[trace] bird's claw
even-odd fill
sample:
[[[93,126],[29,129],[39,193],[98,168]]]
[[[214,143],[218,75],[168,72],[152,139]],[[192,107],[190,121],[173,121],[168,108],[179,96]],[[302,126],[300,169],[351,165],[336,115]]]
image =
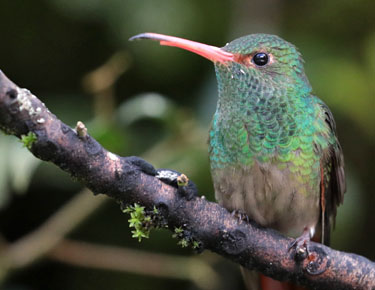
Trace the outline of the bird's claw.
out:
[[[289,244],[288,251],[289,251],[294,248],[295,250],[296,258],[299,259],[305,259],[305,258],[310,256],[310,240],[311,238],[310,233],[308,229],[305,229],[302,235],[294,240],[290,245]]]
[[[244,211],[240,210],[233,210],[231,213],[231,215],[235,217],[240,221],[242,221],[249,222],[249,218],[247,214]]]

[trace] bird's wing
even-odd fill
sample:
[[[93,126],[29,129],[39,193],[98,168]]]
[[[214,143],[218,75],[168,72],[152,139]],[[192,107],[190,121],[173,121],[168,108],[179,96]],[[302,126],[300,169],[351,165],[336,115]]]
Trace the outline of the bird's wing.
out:
[[[321,160],[322,171],[321,198],[324,199],[325,209],[323,207],[322,209],[324,216],[321,221],[322,223],[322,229],[324,232],[324,244],[329,244],[329,235],[331,224],[335,225],[335,219],[337,211],[337,207],[343,202],[344,196],[346,189],[346,184],[344,168],[344,159],[341,146],[337,138],[336,129],[336,125],[332,114],[328,107],[322,102],[320,105],[324,113],[325,121],[329,128],[332,142],[330,144]]]

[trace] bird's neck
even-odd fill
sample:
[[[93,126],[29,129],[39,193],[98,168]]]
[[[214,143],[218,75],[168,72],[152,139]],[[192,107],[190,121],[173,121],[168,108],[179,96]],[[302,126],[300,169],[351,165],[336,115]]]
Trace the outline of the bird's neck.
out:
[[[255,91],[243,92],[233,88],[225,88],[219,91],[219,95],[216,111],[216,117],[221,124],[228,126],[236,123],[247,124],[255,123],[264,126],[264,130],[272,130],[272,126],[267,126],[274,122],[280,125],[284,122],[289,122],[296,117],[292,113],[299,111],[308,105],[309,101],[308,95],[304,95],[297,90],[276,90],[271,88],[266,91]],[[288,115],[290,118],[286,119],[284,117]]]
[[[293,113],[310,106],[311,98],[311,87],[308,82],[300,78],[291,78],[294,82],[289,82],[281,76],[275,76],[265,79],[256,75],[251,76],[244,73],[245,72],[239,67],[229,72],[217,69],[216,73],[218,81],[218,100],[216,112],[216,117],[221,121],[229,124],[239,122],[245,123],[254,122],[263,125],[269,125],[269,118],[274,119],[279,125],[288,120],[283,120],[282,116],[289,115],[294,118]]]

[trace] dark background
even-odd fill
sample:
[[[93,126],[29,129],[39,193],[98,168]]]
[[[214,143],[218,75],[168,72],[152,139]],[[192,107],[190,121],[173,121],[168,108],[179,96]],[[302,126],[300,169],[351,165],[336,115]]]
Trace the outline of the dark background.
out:
[[[348,189],[344,205],[340,207],[332,242],[334,248],[359,254],[375,260],[374,193],[375,81],[375,0],[329,0],[302,1],[292,0],[243,1],[213,0],[208,1],[140,0],[74,0],[26,1],[14,0],[0,2],[0,69],[19,85],[29,89],[42,100],[59,118],[73,127],[78,120],[85,122],[91,134],[108,149],[118,154],[143,156],[157,167],[169,167],[185,173],[196,182],[201,193],[213,200],[213,191],[209,172],[206,141],[209,124],[216,102],[216,84],[213,67],[209,61],[179,49],[160,47],[154,42],[128,42],[129,36],[148,31],[174,35],[218,46],[246,34],[261,32],[277,34],[296,45],[304,56],[306,71],[315,93],[329,105],[336,119],[339,137],[345,156]],[[35,231],[64,204],[80,191],[80,185],[52,165],[37,161],[14,137],[0,134],[0,289],[136,289],[243,289],[237,266],[209,253],[194,257],[190,249],[181,249],[168,231],[151,232],[151,238],[140,243],[131,238],[127,217],[113,201],[106,201],[69,234],[67,238],[86,242],[90,245],[101,245],[134,251],[162,254],[161,259],[167,258],[166,254],[187,258],[190,264],[165,275],[166,267],[161,267],[154,276],[137,274],[136,269],[101,269],[101,262],[83,267],[72,261],[59,261],[51,255],[43,256],[10,272],[5,272],[2,267],[1,258],[7,250],[6,246]],[[209,269],[216,279],[208,279],[197,260],[188,257],[199,258]],[[151,257],[135,259],[147,271]],[[84,244],[81,252],[91,256]],[[62,253],[68,250],[60,246]]]

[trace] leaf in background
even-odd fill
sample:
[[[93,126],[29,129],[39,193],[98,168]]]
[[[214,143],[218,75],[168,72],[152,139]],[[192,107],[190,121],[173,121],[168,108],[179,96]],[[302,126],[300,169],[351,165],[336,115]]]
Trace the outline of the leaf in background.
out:
[[[30,183],[32,177],[37,167],[42,162],[36,158],[25,148],[22,145],[16,138],[8,136],[0,136],[0,208],[5,206],[10,197],[9,195],[11,190],[21,194],[26,191]]]
[[[11,188],[18,193],[24,193],[27,189],[30,183],[32,177],[36,169],[41,162],[41,160],[35,157],[14,138],[11,138],[9,142],[8,155],[8,160],[9,176],[11,184]]]
[[[11,137],[7,137],[3,135],[0,135],[0,210],[5,204],[9,198],[8,194],[9,194],[8,182],[7,165],[6,161],[7,155],[8,139]]]
[[[127,141],[131,154],[140,154],[146,150],[147,150],[154,144],[160,141],[167,136],[173,135],[176,133],[179,121],[178,111],[172,102],[162,95],[154,93],[144,93],[136,96],[129,100],[122,103],[116,112],[115,118],[116,122],[123,130],[127,132]]]
[[[144,93],[146,94],[141,94],[134,97],[130,100],[125,102],[120,105],[117,111],[117,115],[119,120],[122,124],[127,126],[141,119],[146,118],[153,118],[157,119],[168,120],[175,107],[167,98],[159,94],[155,93]]]

